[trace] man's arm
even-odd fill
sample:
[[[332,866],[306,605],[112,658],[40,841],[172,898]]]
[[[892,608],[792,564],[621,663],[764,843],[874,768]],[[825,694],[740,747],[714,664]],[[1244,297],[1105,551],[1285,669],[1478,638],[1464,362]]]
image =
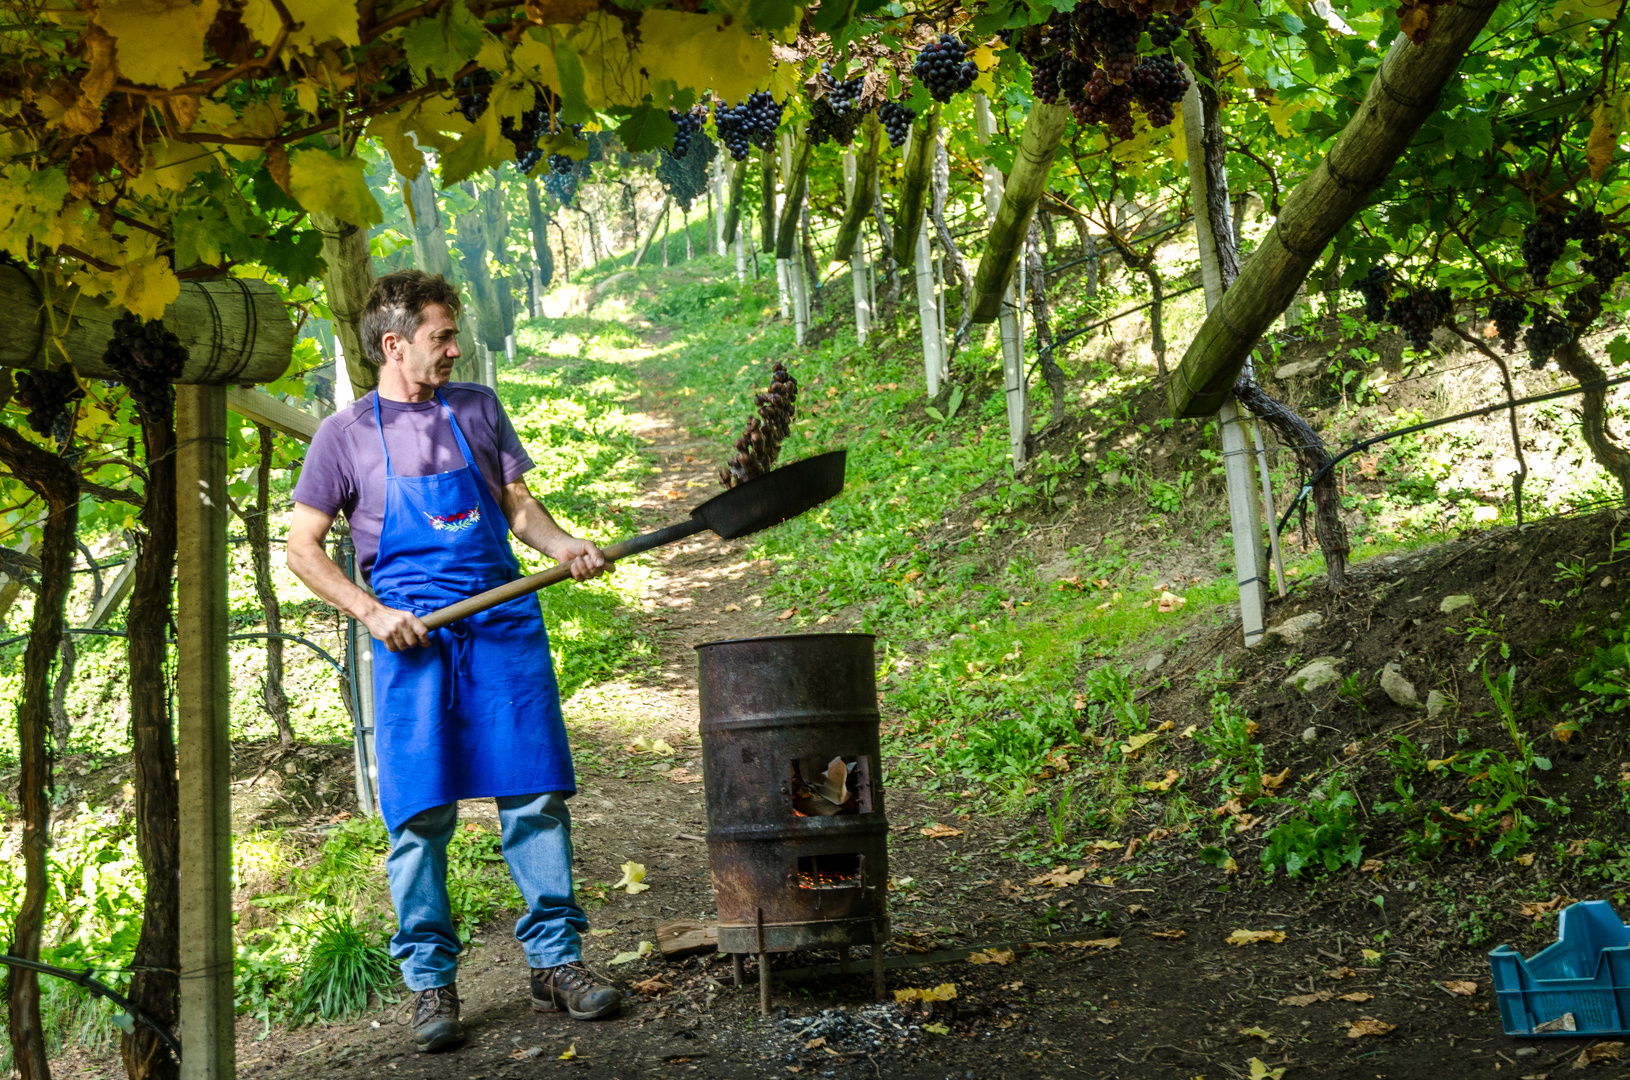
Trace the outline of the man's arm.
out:
[[[548,512],[531,493],[524,479],[520,478],[504,486],[500,494],[501,508],[514,534],[529,546],[560,563],[570,564],[572,578],[581,581],[598,576],[610,567],[597,545],[590,541],[573,537],[559,526]]]
[[[428,628],[412,613],[387,607],[348,578],[344,572],[325,552],[323,542],[333,522],[333,516],[296,501],[286,542],[287,565],[315,595],[335,608],[365,624],[372,636],[384,642],[391,652],[428,644]]]

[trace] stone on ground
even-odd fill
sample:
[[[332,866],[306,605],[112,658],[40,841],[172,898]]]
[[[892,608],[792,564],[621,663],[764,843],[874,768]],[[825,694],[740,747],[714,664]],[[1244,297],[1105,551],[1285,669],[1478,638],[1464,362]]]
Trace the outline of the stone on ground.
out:
[[[1472,596],[1468,594],[1458,594],[1445,597],[1440,605],[1440,612],[1444,614],[1450,614],[1464,607],[1470,606],[1474,602]]]
[[[1264,634],[1264,641],[1277,638],[1294,647],[1301,644],[1307,633],[1319,626],[1325,620],[1321,612],[1309,612],[1285,620],[1276,626],[1268,628]]]
[[[1339,681],[1342,677],[1339,668],[1343,661],[1338,658],[1325,656],[1316,658],[1285,679],[1285,685],[1290,686],[1305,694],[1315,693]]]
[[[1385,665],[1380,675],[1380,686],[1394,704],[1408,708],[1418,707],[1420,702],[1413,684],[1403,677],[1399,664],[1393,662]]]

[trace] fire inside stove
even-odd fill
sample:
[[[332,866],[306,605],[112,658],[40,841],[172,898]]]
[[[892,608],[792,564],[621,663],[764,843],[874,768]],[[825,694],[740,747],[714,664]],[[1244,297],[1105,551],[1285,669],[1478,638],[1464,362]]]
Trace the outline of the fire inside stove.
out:
[[[836,854],[799,857],[796,883],[800,889],[825,890],[859,888],[862,882],[863,855],[855,854]]]
[[[871,812],[871,787],[869,779],[869,761],[866,755],[845,757],[841,756],[826,759],[821,757],[793,759],[790,763],[790,783],[787,790],[791,794],[794,814],[799,817],[833,816],[843,814],[862,814]]]

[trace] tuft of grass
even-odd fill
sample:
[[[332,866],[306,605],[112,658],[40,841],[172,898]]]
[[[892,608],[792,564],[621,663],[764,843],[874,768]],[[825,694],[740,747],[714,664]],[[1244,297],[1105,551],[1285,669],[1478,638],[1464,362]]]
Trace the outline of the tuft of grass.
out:
[[[296,1017],[309,1016],[327,1020],[348,1018],[362,1012],[374,996],[384,1000],[397,982],[396,967],[385,947],[366,924],[347,912],[332,912],[312,925],[301,975],[293,990],[289,1011]]]

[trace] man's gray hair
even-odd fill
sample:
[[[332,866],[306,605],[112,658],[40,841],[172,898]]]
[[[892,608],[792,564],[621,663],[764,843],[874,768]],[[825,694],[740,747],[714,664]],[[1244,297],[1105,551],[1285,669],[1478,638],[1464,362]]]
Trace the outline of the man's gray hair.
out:
[[[360,322],[360,334],[368,362],[382,368],[386,360],[382,346],[382,336],[387,333],[394,333],[411,341],[427,318],[426,307],[431,304],[441,305],[456,320],[461,312],[461,303],[457,290],[440,275],[433,275],[417,269],[406,269],[387,274],[376,281],[365,304]]]

